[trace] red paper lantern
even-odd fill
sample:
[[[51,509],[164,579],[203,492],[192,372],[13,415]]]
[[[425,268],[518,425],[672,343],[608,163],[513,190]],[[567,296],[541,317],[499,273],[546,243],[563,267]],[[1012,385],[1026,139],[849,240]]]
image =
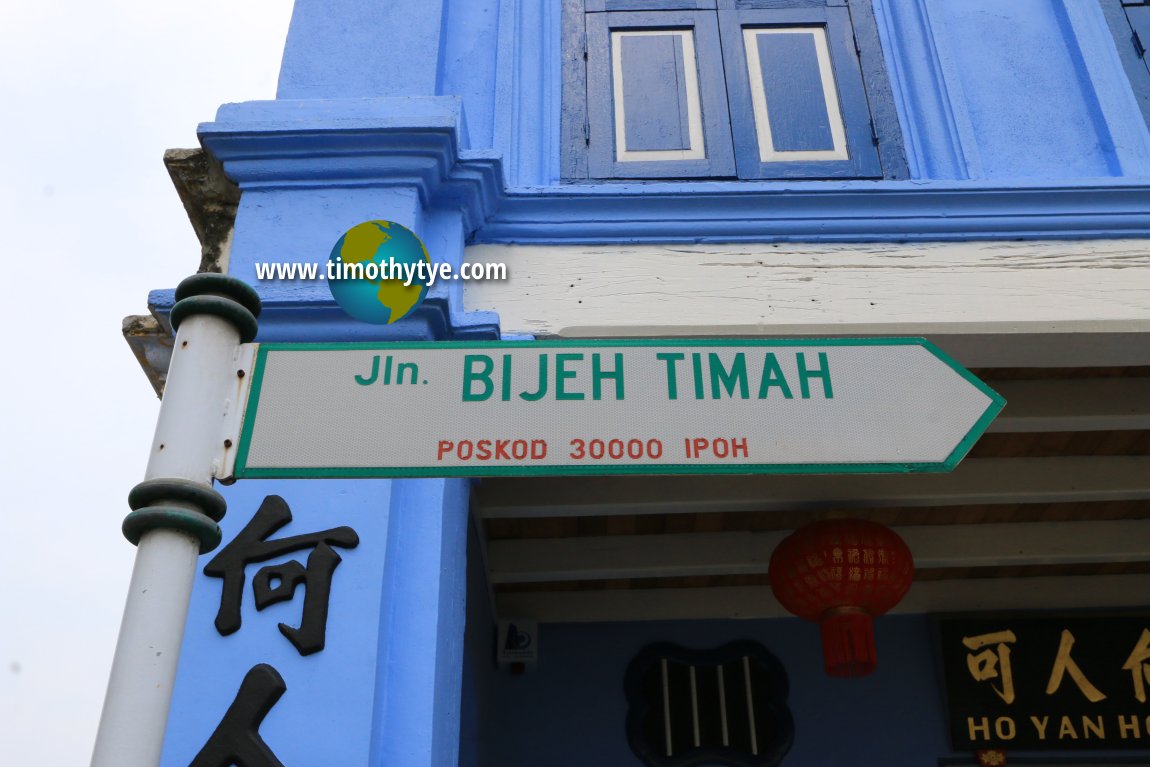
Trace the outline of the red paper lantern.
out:
[[[869,521],[848,519],[818,522],[799,529],[782,541],[771,555],[769,577],[772,590],[782,605],[797,616],[820,623],[826,674],[836,677],[857,677],[871,673],[877,665],[872,618],[888,611],[902,599],[911,585],[914,570],[912,556],[905,542],[889,528]]]

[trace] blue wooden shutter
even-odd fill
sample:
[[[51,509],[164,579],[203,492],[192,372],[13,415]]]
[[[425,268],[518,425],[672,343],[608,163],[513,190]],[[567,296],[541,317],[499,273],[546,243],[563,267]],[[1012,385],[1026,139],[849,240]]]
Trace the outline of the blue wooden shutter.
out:
[[[733,177],[734,165],[718,29],[714,11],[594,12],[586,16],[587,52],[587,108],[589,128],[589,174],[593,179],[642,178]]]
[[[586,0],[586,12],[661,10],[694,10],[715,9],[717,0]]]
[[[1136,49],[1145,66],[1150,70],[1150,27],[1150,4],[1142,3],[1138,4],[1129,4],[1125,6],[1125,12],[1133,31]]]
[[[843,6],[776,9],[719,10],[719,18],[738,172],[741,178],[789,178],[882,177],[882,173],[854,41],[849,9]]]
[[[1131,43],[1134,53],[1140,60],[1145,71],[1138,70],[1137,65],[1128,66],[1126,70],[1134,69],[1138,74],[1131,74],[1131,83],[1145,118],[1150,125],[1150,3],[1144,2],[1140,4],[1130,4],[1123,7],[1131,28]]]
[[[1150,125],[1150,54],[1147,50],[1150,46],[1150,3],[1131,0],[1100,0],[1104,14],[1109,25],[1121,60],[1144,118]]]

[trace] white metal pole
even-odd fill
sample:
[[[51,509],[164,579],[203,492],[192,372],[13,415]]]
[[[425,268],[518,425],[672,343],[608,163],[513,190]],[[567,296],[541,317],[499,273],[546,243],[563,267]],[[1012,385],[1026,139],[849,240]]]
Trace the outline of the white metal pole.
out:
[[[173,324],[180,321],[145,479],[129,498],[136,511],[125,520],[124,534],[139,545],[92,759],[92,767],[158,767],[198,555],[219,543],[217,520],[223,515],[224,502],[210,486],[224,454],[224,419],[230,408],[238,407],[237,362],[241,343],[254,337],[258,300],[248,286],[221,275],[198,275],[182,283],[176,294],[189,293],[179,314],[173,309]]]
[[[177,664],[200,544],[198,540],[189,534],[165,529],[157,529],[145,534],[140,540],[92,759],[92,767],[156,767],[159,762]]]

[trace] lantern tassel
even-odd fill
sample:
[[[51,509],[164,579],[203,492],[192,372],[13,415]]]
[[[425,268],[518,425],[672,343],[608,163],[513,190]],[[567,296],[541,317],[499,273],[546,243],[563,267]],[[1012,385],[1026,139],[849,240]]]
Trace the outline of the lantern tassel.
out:
[[[875,670],[877,665],[872,616],[862,609],[849,607],[835,607],[824,613],[820,620],[825,670],[828,676],[845,678],[866,676]]]

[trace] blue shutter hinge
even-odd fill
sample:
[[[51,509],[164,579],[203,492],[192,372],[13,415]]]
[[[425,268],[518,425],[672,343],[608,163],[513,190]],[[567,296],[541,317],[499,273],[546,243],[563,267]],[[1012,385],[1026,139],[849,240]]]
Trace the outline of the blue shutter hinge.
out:
[[[873,118],[870,122],[870,130],[872,138],[872,142],[875,147],[879,146],[880,141]]]
[[[1132,41],[1136,52],[1139,58],[1145,58],[1147,50],[1140,37],[1137,31],[1133,29],[1132,34]]]

